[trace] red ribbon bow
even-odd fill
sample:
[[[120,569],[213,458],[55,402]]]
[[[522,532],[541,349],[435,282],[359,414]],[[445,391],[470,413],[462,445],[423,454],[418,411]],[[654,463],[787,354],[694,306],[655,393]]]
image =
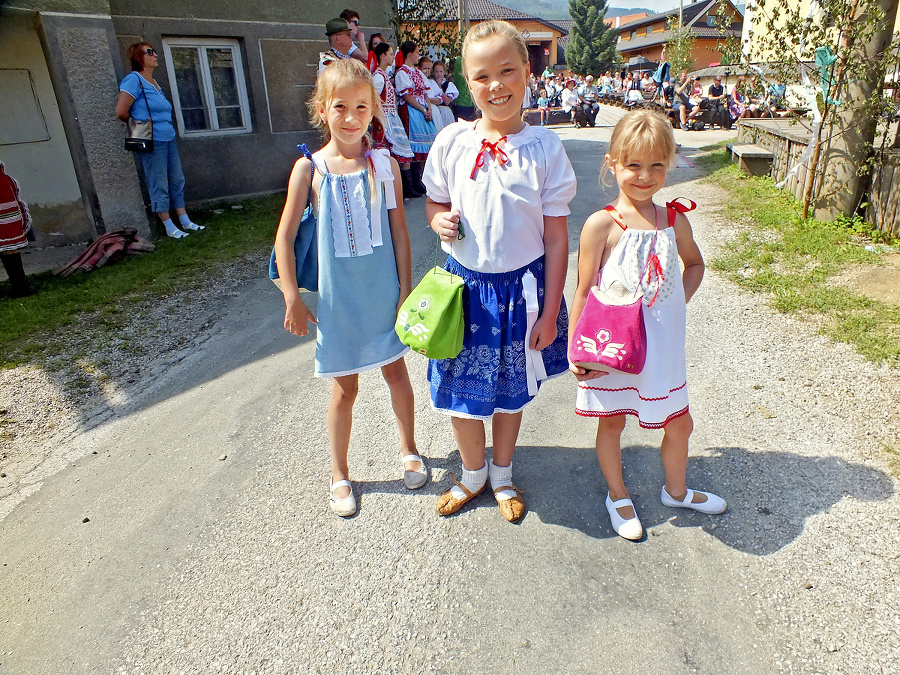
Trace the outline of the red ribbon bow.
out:
[[[485,139],[483,139],[481,148],[478,154],[470,177],[474,180],[479,169],[483,167],[485,163],[485,153],[489,151],[502,166],[509,162],[509,157],[502,149],[497,146],[506,141],[506,136],[503,136],[494,143],[491,143]]]

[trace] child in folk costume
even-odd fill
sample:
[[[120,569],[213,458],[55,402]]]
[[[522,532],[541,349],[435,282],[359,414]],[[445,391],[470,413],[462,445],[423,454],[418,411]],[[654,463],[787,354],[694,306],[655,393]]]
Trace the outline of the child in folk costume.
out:
[[[334,378],[327,420],[332,464],[331,509],[340,516],[354,515],[357,506],[349,479],[348,454],[353,405],[358,391],[358,373],[380,367],[388,385],[399,430],[405,485],[411,489],[421,487],[427,480],[426,468],[417,452],[414,436],[414,398],[404,359],[407,350],[393,330],[399,305],[411,291],[411,253],[399,183],[399,167],[385,150],[369,150],[366,133],[373,117],[381,115],[380,102],[365,64],[349,58],[330,65],[319,77],[310,107],[312,124],[322,128],[327,144],[310,159],[297,160],[290,178],[287,198],[276,237],[276,261],[286,304],[284,327],[299,337],[308,334],[307,322],[317,323],[315,376]],[[314,317],[301,298],[297,287],[294,243],[308,194],[318,215],[318,317]]]
[[[625,539],[640,540],[643,530],[623,480],[620,440],[627,414],[636,416],[641,427],[665,429],[661,452],[666,481],[660,492],[664,506],[688,508],[714,515],[727,509],[725,501],[714,494],[688,489],[685,485],[689,438],[694,425],[688,408],[685,353],[686,305],[701,283],[705,266],[685,213],[696,205],[684,206],[677,200],[661,207],[652,202],[654,194],[664,186],[668,169],[675,162],[676,144],[667,118],[652,110],[638,110],[623,116],[614,129],[601,174],[612,173],[620,190],[615,202],[588,218],[582,231],[579,248],[578,279],[570,320],[570,340],[582,338],[572,334],[594,284],[606,292],[615,281],[643,295],[643,314],[646,333],[646,360],[640,374],[610,373],[570,366],[578,381],[576,414],[599,418],[596,446],[600,466],[608,487],[606,505],[614,530]],[[684,265],[683,274],[679,267],[679,257]]]
[[[408,138],[415,156],[411,165],[411,176],[415,189],[422,193],[426,191],[421,179],[425,161],[436,135],[436,131],[432,118],[432,109],[427,97],[428,86],[424,77],[417,67],[420,55],[418,46],[412,41],[407,41],[400,45],[399,50],[403,58],[403,63],[395,73],[394,82],[399,104],[398,111],[407,133]]]
[[[380,98],[385,120],[384,126],[377,119],[373,119],[373,128],[377,147],[387,147],[400,166],[402,179],[403,194],[405,198],[424,196],[424,193],[414,190],[410,176],[410,163],[414,155],[397,111],[397,102],[395,90],[385,70],[392,63],[393,49],[389,44],[381,42],[373,47],[373,53],[377,59],[377,66],[372,76],[374,87]]]
[[[567,205],[575,194],[576,178],[558,136],[546,129],[524,124],[520,112],[529,73],[528,50],[520,33],[506,21],[486,21],[473,26],[464,40],[462,62],[469,89],[484,117],[474,122],[456,122],[443,130],[433,146],[424,175],[429,194],[425,214],[450,255],[446,268],[465,279],[464,312],[467,328],[461,353],[455,358],[428,362],[433,407],[449,415],[463,464],[462,479],[438,498],[437,513],[449,516],[484,490],[488,476],[503,517],[514,523],[526,512],[522,494],[512,482],[512,460],[524,407],[533,399],[542,381],[567,371],[565,328],[568,315],[562,297],[568,256]],[[485,462],[485,420],[492,420],[493,457],[489,467]]]
[[[0,260],[8,276],[11,288],[9,297],[17,298],[33,294],[37,289],[28,283],[20,251],[27,246],[29,237],[33,239],[31,217],[26,203],[20,199],[18,182],[6,173],[4,164],[0,161]]]
[[[437,89],[436,94],[440,98],[440,102],[434,107],[435,113],[436,124],[440,124],[442,128],[454,122],[455,118],[451,108],[452,104],[459,96],[459,92],[455,84],[446,77],[446,66],[442,61],[438,61],[433,64],[431,74],[431,81],[436,85]]]
[[[419,59],[418,68],[424,79],[427,89],[425,95],[429,103],[432,115],[432,121],[435,127],[436,135],[447,123],[446,119],[441,115],[440,107],[443,102],[443,93],[435,81],[431,78],[433,63],[429,57],[424,56]],[[451,122],[454,121],[451,114]]]

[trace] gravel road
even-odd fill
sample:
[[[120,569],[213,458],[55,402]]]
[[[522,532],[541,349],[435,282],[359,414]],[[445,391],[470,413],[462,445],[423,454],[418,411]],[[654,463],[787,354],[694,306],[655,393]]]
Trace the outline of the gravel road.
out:
[[[314,340],[293,338],[283,331],[281,298],[259,274],[263,260],[251,256],[225,269],[217,286],[182,292],[123,316],[114,342],[75,327],[57,357],[68,369],[22,368],[0,372],[0,405],[18,436],[4,439],[0,506],[0,673],[467,673],[900,673],[900,497],[885,448],[900,448],[899,373],[867,363],[848,347],[817,336],[813,323],[777,314],[766,303],[710,271],[688,310],[689,383],[694,424],[688,483],[726,497],[730,510],[716,518],[660,506],[659,433],[629,423],[623,437],[626,477],[648,536],[635,544],[613,534],[603,504],[605,489],[593,449],[595,422],[574,416],[575,381],[562,377],[549,383],[525,415],[515,462],[515,481],[525,492],[529,512],[518,526],[503,521],[489,494],[451,519],[434,516],[434,502],[460,464],[448,422],[429,408],[424,359],[407,357],[417,396],[418,442],[432,469],[432,480],[417,493],[404,489],[386,386],[377,373],[362,375],[349,458],[361,512],[343,521],[327,509],[328,461],[325,415],[330,383],[311,378]],[[713,135],[678,132],[682,157],[661,197],[688,196],[701,206],[690,218],[706,259],[741,226],[724,220],[722,191],[701,181],[692,159]],[[610,129],[559,130],[581,181],[570,224],[572,248],[566,297],[572,298],[578,232],[587,215],[608,201],[595,179]],[[418,276],[431,266],[433,241],[424,229],[423,204],[413,202],[408,213]]]

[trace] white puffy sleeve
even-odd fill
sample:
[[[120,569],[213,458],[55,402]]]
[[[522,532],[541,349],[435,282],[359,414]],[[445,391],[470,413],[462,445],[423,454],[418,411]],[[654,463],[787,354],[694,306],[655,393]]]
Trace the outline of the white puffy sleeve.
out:
[[[373,85],[377,94],[381,96],[383,92],[386,85],[386,81],[384,76],[380,73],[375,73],[372,77]]]
[[[427,190],[427,196],[434,202],[446,204],[451,202],[449,186],[449,170],[448,163],[445,158],[455,132],[453,127],[457,125],[449,125],[439,132],[429,152],[422,178]]]
[[[542,211],[544,216],[566,216],[570,214],[569,203],[575,196],[577,183],[575,174],[561,141],[555,133],[550,132],[541,135],[541,146],[544,156],[545,173],[541,194]]]
[[[402,98],[404,96],[413,92],[414,88],[412,79],[406,71],[401,68],[396,73],[394,77],[395,88],[398,98]]]
[[[449,81],[445,94],[451,96],[454,101],[459,97],[459,91],[455,84],[451,81]]]

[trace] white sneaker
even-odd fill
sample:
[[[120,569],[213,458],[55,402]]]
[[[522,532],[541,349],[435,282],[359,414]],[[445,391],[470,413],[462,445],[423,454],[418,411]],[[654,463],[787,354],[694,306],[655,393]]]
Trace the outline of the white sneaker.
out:
[[[719,514],[723,512],[727,509],[727,504],[725,500],[718,496],[712,493],[687,489],[687,493],[683,500],[678,501],[671,497],[664,486],[661,489],[660,498],[663,505],[668,507],[679,508],[688,508],[706,514]],[[706,501],[695,503],[693,501],[693,497],[695,493],[705,495]]]
[[[643,536],[643,529],[631,499],[627,498],[621,499],[613,502],[608,493],[605,501],[607,510],[614,530],[618,535],[628,540],[637,541]],[[627,520],[620,516],[617,509],[627,506],[631,506],[635,516]]]

